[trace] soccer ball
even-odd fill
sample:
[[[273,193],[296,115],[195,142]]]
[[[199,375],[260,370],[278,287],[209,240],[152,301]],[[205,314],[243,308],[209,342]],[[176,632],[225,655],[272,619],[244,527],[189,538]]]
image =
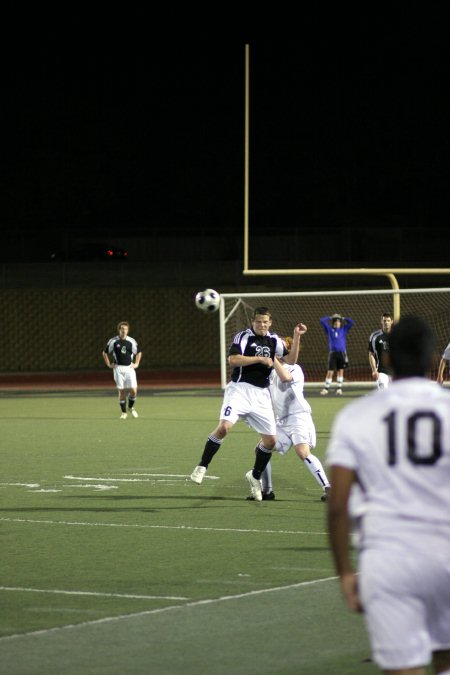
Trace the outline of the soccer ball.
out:
[[[206,289],[206,290],[198,292],[195,297],[195,303],[197,308],[205,312],[210,313],[217,311],[219,307],[220,301],[220,294],[216,291],[212,289]]]

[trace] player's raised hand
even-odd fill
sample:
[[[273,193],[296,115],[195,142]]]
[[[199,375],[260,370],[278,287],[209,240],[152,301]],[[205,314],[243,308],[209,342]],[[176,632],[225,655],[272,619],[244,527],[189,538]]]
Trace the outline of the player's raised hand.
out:
[[[306,333],[307,331],[307,327],[305,324],[301,323],[300,323],[296,325],[294,329],[294,334],[296,333],[300,335],[302,335]]]

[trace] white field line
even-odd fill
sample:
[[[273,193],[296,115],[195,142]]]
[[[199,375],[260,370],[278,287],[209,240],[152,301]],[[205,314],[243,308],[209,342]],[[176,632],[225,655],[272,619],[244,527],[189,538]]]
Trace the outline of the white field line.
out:
[[[237,528],[222,528],[204,527],[181,525],[153,525],[147,524],[143,525],[137,524],[106,523],[96,522],[68,521],[41,520],[37,519],[10,518],[0,517],[0,522],[45,524],[56,525],[95,527],[127,528],[148,529],[163,529],[172,530],[197,531],[244,533],[269,534],[307,535],[328,536],[328,533],[323,531],[314,532],[310,531],[284,530],[253,529]]]
[[[139,599],[166,600],[188,600],[188,598],[179,596],[168,596],[146,595],[125,594],[109,593],[82,591],[73,591],[50,589],[42,589],[30,588],[16,587],[0,586],[0,591],[7,591],[24,592],[39,593],[56,594],[82,596],[90,596],[116,598]]]
[[[334,576],[325,578],[293,584],[286,586],[277,587],[262,589],[240,594],[207,599],[150,610],[143,611],[124,615],[118,615],[90,621],[81,622],[77,624],[72,624],[20,634],[16,634],[0,637],[0,642],[33,636],[43,636],[65,630],[103,624],[111,622],[125,620],[158,614],[179,609],[193,608],[205,605],[210,605],[218,603],[252,597],[268,593],[283,591],[301,587],[305,587],[329,581],[334,581],[338,578]]]
[[[118,482],[153,482],[151,478],[178,478],[187,480],[190,479],[190,475],[182,474],[162,474],[156,473],[154,474],[131,474],[134,475],[143,475],[152,477],[150,478],[137,478],[95,477],[84,477],[69,475],[65,475],[64,479],[72,480],[93,481]],[[209,475],[204,477],[204,479],[213,480],[219,480],[218,476]]]

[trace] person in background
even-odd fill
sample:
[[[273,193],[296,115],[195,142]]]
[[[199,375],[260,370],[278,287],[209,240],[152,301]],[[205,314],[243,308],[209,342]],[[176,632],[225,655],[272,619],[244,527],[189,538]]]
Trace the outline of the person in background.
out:
[[[427,378],[434,354],[434,334],[422,318],[411,316],[400,319],[388,334],[390,366],[393,378],[392,385],[381,391],[376,391],[351,403],[339,412],[334,421],[325,459],[331,471],[331,490],[328,503],[328,527],[330,542],[343,596],[349,609],[363,611],[375,661],[384,673],[403,675],[424,675],[431,660],[436,673],[450,675],[450,393]],[[356,484],[361,492],[358,509],[357,566],[354,565],[350,542],[352,525],[349,498]]]
[[[390,382],[390,377],[386,355],[389,349],[389,342],[388,337],[393,325],[393,320],[392,315],[388,312],[384,312],[381,317],[381,328],[373,332],[369,338],[369,362],[371,369],[372,377],[375,381],[378,389],[386,388]]]
[[[438,384],[443,385],[444,381],[446,375],[449,376],[450,354],[450,343],[449,343],[442,354],[439,365],[437,379]]]
[[[118,395],[121,412],[120,419],[127,419],[127,395],[128,397],[128,410],[134,418],[138,418],[138,413],[134,406],[137,396],[137,383],[136,370],[139,366],[142,357],[142,353],[136,340],[128,335],[130,324],[126,321],[120,321],[117,328],[119,334],[108,341],[102,353],[103,359],[108,368],[113,369],[114,378],[118,391]]]
[[[348,332],[355,323],[350,317],[343,317],[339,314],[334,314],[330,316],[321,317],[320,321],[327,335],[329,352],[328,359],[328,368],[325,379],[324,386],[320,393],[322,395],[328,395],[332,382],[334,373],[336,373],[336,395],[342,395],[342,390],[344,379],[344,369],[348,367],[348,362],[346,342]]]

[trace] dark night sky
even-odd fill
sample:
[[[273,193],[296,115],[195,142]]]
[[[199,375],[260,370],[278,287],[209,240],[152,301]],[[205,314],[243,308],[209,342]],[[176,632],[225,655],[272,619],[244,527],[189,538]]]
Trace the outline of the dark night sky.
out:
[[[151,234],[166,231],[241,231],[243,218],[244,135],[244,43],[251,44],[251,126],[250,201],[252,226],[260,232],[287,231],[300,227],[396,225],[410,227],[447,227],[449,208],[449,125],[450,109],[448,23],[440,15],[354,18],[350,27],[342,16],[342,27],[305,19],[299,22],[298,31],[283,39],[278,29],[273,34],[236,29],[216,35],[204,30],[195,35],[162,31],[143,14],[133,14],[124,19],[108,17],[90,24],[85,17],[57,18],[38,28],[29,20],[17,33],[13,28],[3,57],[3,220],[9,232],[27,231],[58,232],[65,230]]]

